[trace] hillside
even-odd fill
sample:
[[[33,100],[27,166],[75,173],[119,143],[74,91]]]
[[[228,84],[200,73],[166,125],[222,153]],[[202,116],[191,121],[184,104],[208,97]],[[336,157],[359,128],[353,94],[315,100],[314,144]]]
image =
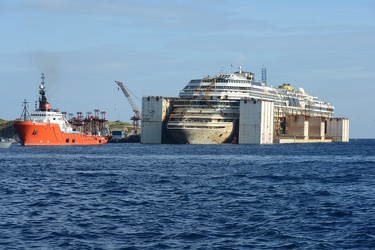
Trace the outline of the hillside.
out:
[[[118,120],[116,121],[110,121],[108,122],[109,128],[110,131],[115,130],[121,130],[125,131],[126,134],[132,134],[133,132],[133,125],[129,123],[125,122],[123,122]]]
[[[1,119],[0,120],[0,137],[9,138],[13,138],[15,134],[15,130],[13,129],[12,124],[13,121],[9,121]]]

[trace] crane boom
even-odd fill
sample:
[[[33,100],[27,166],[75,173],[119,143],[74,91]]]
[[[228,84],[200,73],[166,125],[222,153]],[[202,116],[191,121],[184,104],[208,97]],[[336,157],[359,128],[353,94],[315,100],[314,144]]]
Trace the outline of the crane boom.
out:
[[[127,99],[133,110],[135,116],[131,117],[131,120],[133,120],[133,125],[134,133],[137,134],[138,132],[138,125],[139,127],[138,121],[141,120],[141,114],[139,110],[132,99],[129,93],[121,81],[115,81],[116,83],[121,89]]]
[[[115,81],[121,89],[123,92],[125,96],[130,104],[132,108],[134,113],[140,115],[140,111],[139,110],[132,99],[129,93],[125,87],[122,82],[118,81]]]

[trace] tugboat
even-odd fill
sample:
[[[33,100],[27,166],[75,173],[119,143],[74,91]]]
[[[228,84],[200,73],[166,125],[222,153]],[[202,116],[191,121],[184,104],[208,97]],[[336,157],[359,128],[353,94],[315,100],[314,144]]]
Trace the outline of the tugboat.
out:
[[[18,119],[12,124],[18,135],[21,145],[26,146],[76,145],[101,145],[108,142],[108,138],[101,135],[100,129],[105,130],[106,119],[100,119],[97,117],[91,117],[89,126],[78,126],[67,120],[64,113],[60,112],[56,109],[52,109],[47,99],[44,79],[44,75],[42,72],[42,81],[39,87],[39,107],[35,107],[34,111],[29,114],[27,107],[28,102],[24,99],[23,106],[24,108],[20,118]],[[90,131],[79,131],[83,127],[90,128]],[[85,122],[83,120],[81,125]]]

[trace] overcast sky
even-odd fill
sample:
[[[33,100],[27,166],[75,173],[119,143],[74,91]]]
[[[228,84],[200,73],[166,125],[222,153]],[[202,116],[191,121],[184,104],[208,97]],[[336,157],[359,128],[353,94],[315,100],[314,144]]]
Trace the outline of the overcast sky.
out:
[[[140,99],[144,96],[153,95],[176,97],[190,79],[217,74],[222,70],[233,72],[239,65],[244,70],[255,73],[257,79],[261,79],[261,67],[267,67],[267,85],[277,86],[283,83],[289,83],[306,91],[335,106],[335,117],[348,117],[350,121],[350,138],[375,138],[375,0],[282,0],[235,0],[168,0],[0,0],[0,81],[1,85],[0,118],[8,120],[19,118],[22,111],[22,101],[27,98],[32,109],[37,99],[41,73],[45,74],[47,97],[52,107],[69,113],[86,112],[98,109],[105,111],[108,120],[120,120],[129,122],[133,112],[123,93],[118,90],[115,80],[122,81],[131,93],[135,103],[141,109]]]

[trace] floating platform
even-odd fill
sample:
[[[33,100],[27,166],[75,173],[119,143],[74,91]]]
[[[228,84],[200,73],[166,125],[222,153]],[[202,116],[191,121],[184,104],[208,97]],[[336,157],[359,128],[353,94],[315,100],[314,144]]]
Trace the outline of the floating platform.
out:
[[[298,115],[285,115],[282,117],[275,116],[274,104],[272,101],[256,100],[241,100],[238,126],[235,126],[234,137],[237,144],[263,144],[286,143],[316,143],[345,142],[349,142],[349,118],[329,118],[316,116]],[[143,97],[142,104],[142,130],[141,143],[150,144],[177,143],[169,133],[166,127],[169,117],[173,110],[173,102],[176,98],[157,96]]]

